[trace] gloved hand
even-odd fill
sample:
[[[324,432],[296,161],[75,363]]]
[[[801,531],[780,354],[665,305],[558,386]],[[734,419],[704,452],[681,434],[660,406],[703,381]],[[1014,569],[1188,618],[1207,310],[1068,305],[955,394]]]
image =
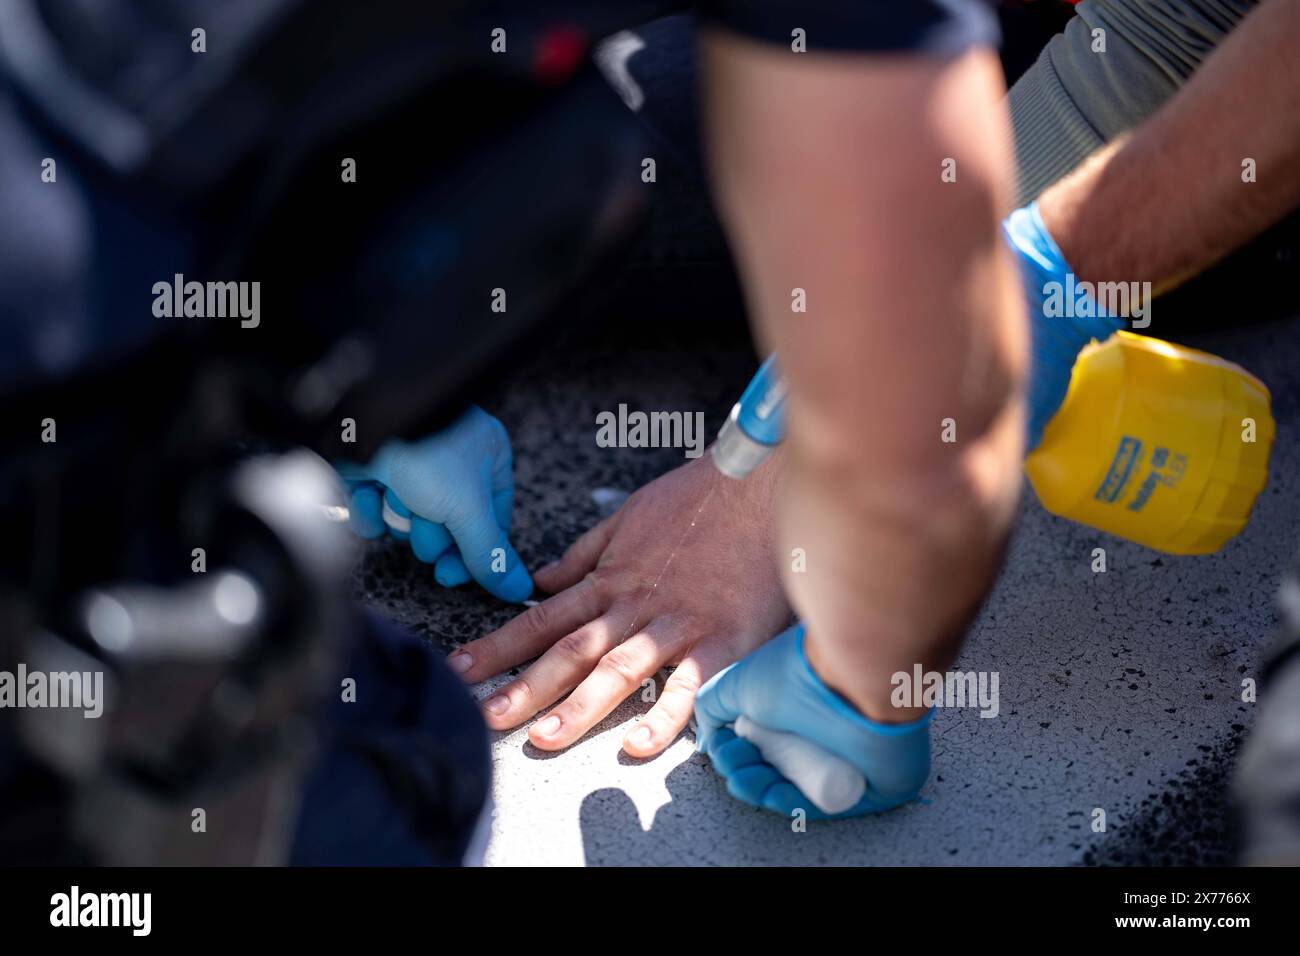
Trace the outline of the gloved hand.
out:
[[[1090,303],[1097,316],[1075,316],[1073,304],[1067,300],[1067,277],[1072,271],[1043,223],[1038,207],[1036,202],[1012,213],[1003,223],[1004,235],[1018,261],[1029,311],[1032,339],[1032,360],[1030,373],[1028,433],[1026,455],[1038,445],[1045,427],[1058,410],[1066,395],[1074,363],[1080,351],[1093,339],[1103,342],[1115,331],[1124,327],[1125,320],[1102,315],[1095,302]],[[1050,283],[1057,283],[1056,303],[1064,307],[1047,315]]]
[[[727,778],[729,792],[741,801],[789,816],[796,808],[806,810],[808,819],[828,819],[805,794],[768,764],[751,741],[738,737],[730,727],[742,714],[766,728],[802,736],[856,766],[867,780],[866,794],[853,808],[829,818],[843,818],[888,810],[914,799],[929,774],[929,725],[932,713],[906,724],[881,724],[867,718],[822,682],[812,669],[804,652],[804,626],[798,623],[706,682],[696,695],[697,749],[708,754],[716,771]]]
[[[450,588],[474,579],[500,599],[520,603],[532,593],[532,580],[508,539],[513,501],[512,456],[509,438],[502,423],[476,406],[469,409],[448,428],[413,443],[393,439],[383,445],[368,464],[339,463],[335,465],[351,491],[350,509],[352,526],[362,537],[377,538],[387,532],[401,540],[408,540],[417,559],[435,565],[435,579]]]

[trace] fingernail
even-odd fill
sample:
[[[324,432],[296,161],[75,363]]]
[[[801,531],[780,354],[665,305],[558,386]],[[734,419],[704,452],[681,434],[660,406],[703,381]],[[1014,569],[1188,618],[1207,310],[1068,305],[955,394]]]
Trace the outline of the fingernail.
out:
[[[503,695],[498,695],[491,698],[484,704],[484,708],[490,713],[494,715],[502,715],[509,707],[510,703],[508,698]]]
[[[559,561],[553,561],[537,569],[539,570],[535,573],[544,575],[549,573],[559,566]]]
[[[561,721],[558,716],[550,715],[535,725],[535,729],[538,734],[545,737],[553,736],[560,729]]]
[[[466,673],[473,665],[473,660],[470,654],[463,651],[457,651],[448,658],[448,663],[452,670],[459,675]]]
[[[652,737],[652,733],[649,727],[642,725],[632,731],[629,735],[627,739],[628,744],[639,749],[648,746]]]

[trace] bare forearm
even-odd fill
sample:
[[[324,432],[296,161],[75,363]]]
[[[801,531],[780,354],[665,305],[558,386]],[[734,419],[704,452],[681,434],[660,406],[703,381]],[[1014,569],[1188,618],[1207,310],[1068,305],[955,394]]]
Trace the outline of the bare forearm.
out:
[[[715,38],[706,43],[707,93],[716,187],[746,282],[750,309],[762,337],[778,349],[789,388],[787,476],[779,514],[784,552],[803,548],[808,570],[786,574],[791,598],[809,626],[809,655],[821,676],[871,716],[892,721],[908,717],[888,707],[889,676],[916,663],[945,667],[970,614],[992,577],[1017,489],[1021,418],[1017,398],[1025,332],[1012,276],[997,233],[1006,169],[996,63],[977,53],[949,62],[881,58],[864,71],[860,60],[813,63]],[[956,158],[957,182],[941,181],[942,162]],[[953,418],[957,441],[943,442],[941,422]],[[790,307],[797,288],[806,294],[806,313]]]
[[[1246,17],[1192,78],[1155,116],[1121,139],[1106,146],[1039,199],[1044,222],[1079,278],[1090,281],[1150,281],[1157,292],[1201,271],[1300,205],[1300,32],[1300,0],[1270,0]]]

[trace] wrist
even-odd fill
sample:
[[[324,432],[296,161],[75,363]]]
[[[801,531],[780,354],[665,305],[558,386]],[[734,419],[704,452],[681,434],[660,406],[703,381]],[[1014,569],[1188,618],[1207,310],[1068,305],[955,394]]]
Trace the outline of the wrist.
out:
[[[1067,271],[1072,271],[1082,279],[1085,275],[1079,270],[1080,264],[1087,265],[1089,261],[1089,251],[1086,243],[1081,243],[1075,226],[1078,221],[1077,199],[1068,187],[1068,183],[1061,183],[1047,190],[1035,200],[1039,219],[1043,229],[1060,252]]]
[[[856,674],[854,668],[837,664],[829,650],[805,627],[803,651],[806,660],[815,677],[831,691],[841,698],[862,716],[877,723],[888,724],[899,724],[912,722],[924,717],[929,709],[922,707],[897,707],[891,701],[892,685],[887,677],[883,680],[869,676],[864,679]]]
[[[1145,250],[1137,250],[1115,240],[1114,221],[1118,215],[1132,215],[1132,199],[1119,207],[1107,200],[1099,186],[1110,181],[1139,182],[1156,159],[1147,156],[1135,166],[1132,160],[1135,153],[1134,144],[1121,137],[1085,160],[1080,168],[1043,192],[1035,202],[1043,229],[1051,237],[1077,281],[1097,284],[1107,282],[1131,281],[1138,290],[1144,288],[1137,280],[1159,278],[1150,274]],[[1131,308],[1136,309],[1140,303],[1133,303]]]
[[[1056,337],[1067,329],[1074,333],[1076,354],[1092,338],[1103,340],[1124,324],[1124,316],[1141,305],[1127,294],[1117,301],[1111,296],[1097,297],[1100,289],[1092,245],[1079,241],[1080,230],[1071,194],[1049,191],[1023,210],[1017,211],[1017,252],[1035,264],[1025,274],[1039,273],[1029,294],[1032,319],[1053,323]]]

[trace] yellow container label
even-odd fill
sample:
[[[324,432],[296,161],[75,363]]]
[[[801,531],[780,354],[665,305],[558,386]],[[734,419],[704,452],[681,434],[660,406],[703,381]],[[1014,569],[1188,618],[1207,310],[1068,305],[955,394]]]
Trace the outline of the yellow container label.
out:
[[[1041,443],[1026,460],[1025,469],[1042,504],[1053,513],[1175,555],[1213,553],[1244,527],[1257,496],[1265,484],[1275,429],[1267,387],[1244,369],[1208,353],[1121,331],[1101,344],[1093,342],[1078,355],[1064,403],[1046,427]]]

